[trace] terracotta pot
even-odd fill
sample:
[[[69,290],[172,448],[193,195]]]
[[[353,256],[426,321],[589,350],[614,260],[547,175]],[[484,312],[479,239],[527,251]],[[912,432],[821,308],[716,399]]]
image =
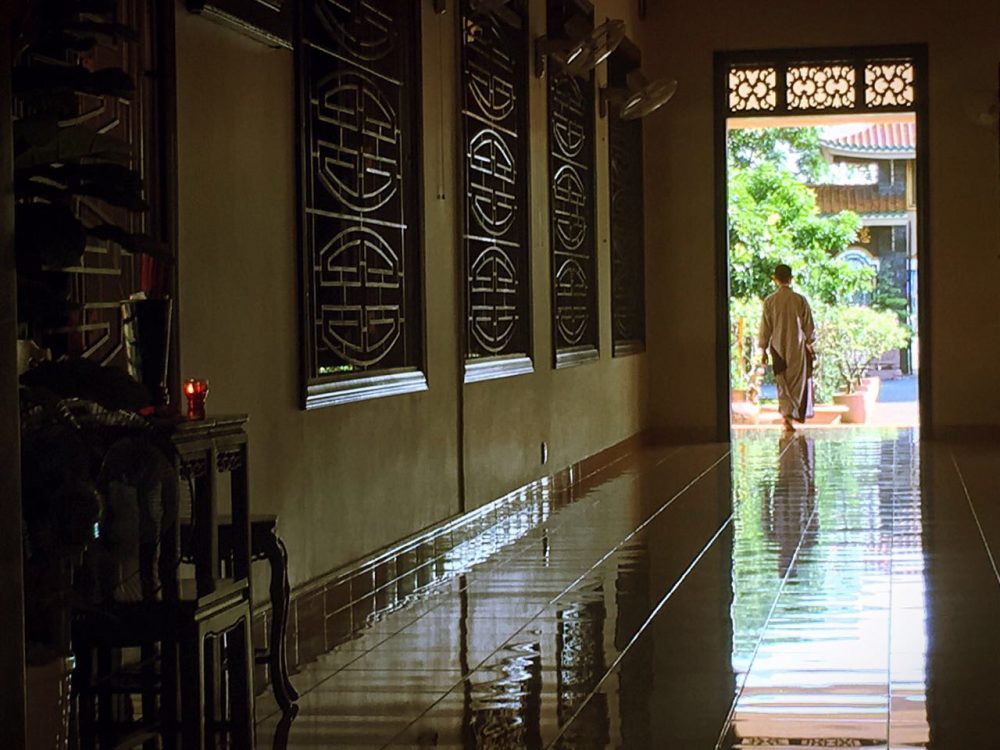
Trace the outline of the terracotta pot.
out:
[[[74,657],[68,656],[37,665],[28,665],[26,673],[27,747],[42,750],[66,750],[69,746],[69,725],[71,702],[71,675],[75,662]]]
[[[842,422],[848,423],[862,424],[866,422],[869,405],[869,397],[866,391],[858,391],[848,394],[841,393],[832,396],[835,404],[847,407],[848,411],[842,416]]]
[[[874,377],[870,377],[862,378],[862,385],[870,395],[872,404],[873,403],[877,402],[881,387],[881,378],[872,376]]]

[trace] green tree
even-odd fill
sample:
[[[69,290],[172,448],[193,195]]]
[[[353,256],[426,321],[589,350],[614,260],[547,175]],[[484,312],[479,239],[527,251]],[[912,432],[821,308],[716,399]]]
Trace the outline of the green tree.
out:
[[[809,182],[817,182],[828,173],[828,165],[821,152],[819,128],[785,128],[735,129],[728,133],[728,159],[730,168],[750,168],[765,163],[788,164],[794,173]]]
[[[729,206],[730,290],[734,298],[762,298],[774,290],[771,275],[776,264],[785,263],[791,266],[796,277],[796,285],[812,302],[847,303],[873,288],[875,275],[871,269],[852,267],[835,256],[856,240],[861,223],[856,213],[846,211],[830,216],[820,216],[814,192],[789,166],[789,162],[807,165],[822,161],[816,129],[776,129],[732,132],[729,141]]]
[[[817,349],[819,353],[819,371],[817,375],[817,390],[824,400],[835,391],[853,392],[860,383],[869,365],[888,350],[906,346],[911,334],[899,321],[895,313],[863,306],[838,305],[817,311],[819,320]]]

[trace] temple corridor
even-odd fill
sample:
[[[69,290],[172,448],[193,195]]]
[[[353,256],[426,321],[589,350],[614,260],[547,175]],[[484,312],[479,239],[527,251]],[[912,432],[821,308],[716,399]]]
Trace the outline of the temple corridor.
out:
[[[859,429],[812,430],[785,439],[770,430],[741,434],[729,445],[646,448],[564,488],[541,484],[470,530],[448,532],[407,563],[399,559],[364,595],[342,604],[327,602],[319,642],[297,644],[324,652],[292,678],[302,694],[298,716],[282,721],[265,692],[258,698],[258,747],[513,747],[736,748],[764,746],[801,747],[964,748],[992,746],[993,681],[1000,668],[994,628],[1000,613],[1000,585],[991,549],[1000,544],[1000,509],[994,504],[997,448],[922,442],[913,430]]]

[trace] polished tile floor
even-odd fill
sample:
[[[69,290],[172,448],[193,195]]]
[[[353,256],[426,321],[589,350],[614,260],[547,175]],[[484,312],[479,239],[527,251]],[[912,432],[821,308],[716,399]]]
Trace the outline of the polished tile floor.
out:
[[[995,721],[1000,707],[1000,579],[992,550],[1000,554],[1000,448],[922,443],[913,430],[818,429],[788,438],[767,430],[741,433],[731,445],[648,448],[566,490],[541,488],[517,504],[518,512],[440,554],[425,584],[364,619],[350,638],[292,676],[302,695],[297,716],[282,718],[263,695],[258,707],[259,748],[667,748],[830,747],[972,749],[1000,747]]]

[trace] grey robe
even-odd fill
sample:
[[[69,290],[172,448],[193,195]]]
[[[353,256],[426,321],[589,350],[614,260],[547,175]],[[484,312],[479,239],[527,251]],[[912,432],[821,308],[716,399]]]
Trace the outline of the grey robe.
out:
[[[804,297],[783,286],[764,300],[762,320],[758,338],[758,346],[770,354],[778,391],[779,411],[783,417],[801,422],[811,415],[811,362],[806,350],[806,344],[812,344],[816,337],[811,309]]]

